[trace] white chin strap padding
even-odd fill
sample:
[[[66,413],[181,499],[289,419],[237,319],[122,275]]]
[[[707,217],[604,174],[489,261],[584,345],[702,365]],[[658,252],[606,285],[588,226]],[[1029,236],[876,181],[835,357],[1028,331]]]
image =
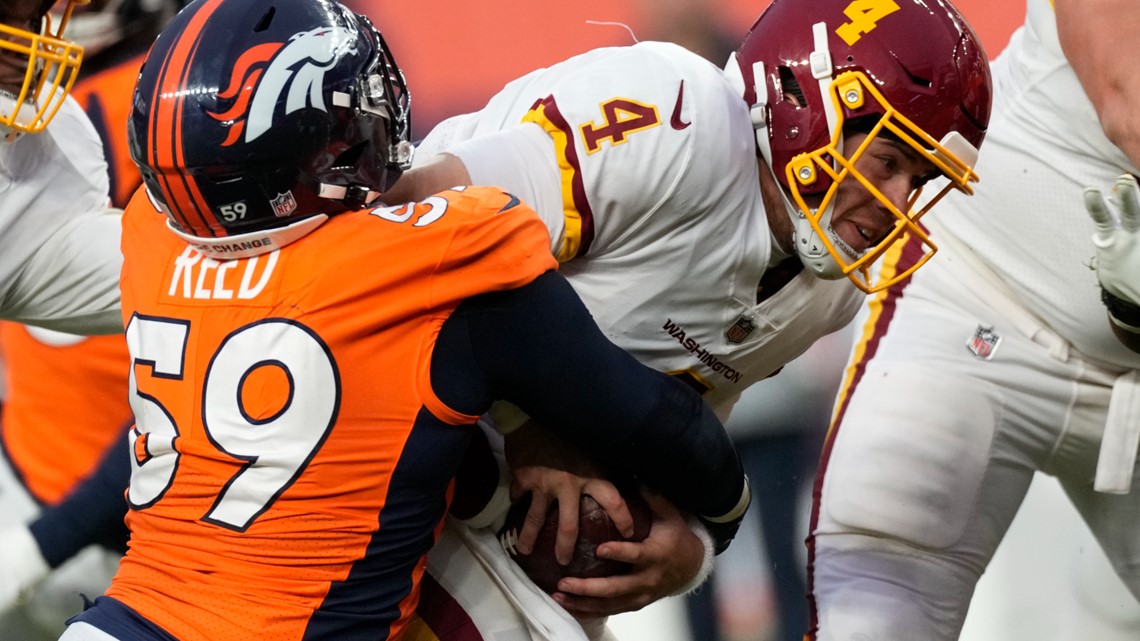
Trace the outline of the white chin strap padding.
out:
[[[941,146],[971,168],[976,165],[979,153],[976,147],[957,131],[949,131],[940,142]]]
[[[834,280],[846,277],[836,258],[830,253],[808,220],[806,216],[798,216],[793,220],[795,232],[793,239],[796,253],[804,265],[814,274],[818,277],[829,280]],[[831,213],[831,204],[820,218],[820,224],[823,229],[828,229],[830,225]]]

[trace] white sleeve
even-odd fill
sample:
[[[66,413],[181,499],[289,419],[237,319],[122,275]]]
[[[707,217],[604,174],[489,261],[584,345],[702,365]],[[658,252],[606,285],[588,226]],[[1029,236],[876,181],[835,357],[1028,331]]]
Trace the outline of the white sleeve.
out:
[[[101,143],[91,123],[75,101],[69,98],[43,133],[25,136],[0,148],[0,317],[73,333],[112,333],[121,331],[118,288],[120,265],[120,227],[118,210],[109,210],[108,179]]]
[[[472,137],[474,127],[477,123],[477,114],[462,114],[445,119],[432,128],[430,132],[417,144],[413,160],[413,166],[419,165],[439,154],[449,150],[457,141],[464,140]]]
[[[69,94],[64,105],[53,119],[45,133],[51,136],[57,145],[65,153],[57,162],[66,162],[72,167],[71,171],[82,178],[83,186],[86,191],[102,198],[101,203],[109,202],[110,183],[109,172],[102,140],[94,125],[78,103]]]
[[[552,240],[551,248],[555,253],[560,245],[565,223],[563,211],[563,197],[559,171],[553,160],[555,156],[553,140],[537,125],[528,123],[454,144],[448,151],[462,160],[474,184],[499,186],[521,199],[535,209],[546,224]]]
[[[123,331],[120,307],[119,278],[122,259],[119,240],[121,232],[120,210],[108,209],[104,213],[78,217],[67,221],[41,245],[25,264],[3,299],[2,315],[7,319],[76,334],[111,334]]]

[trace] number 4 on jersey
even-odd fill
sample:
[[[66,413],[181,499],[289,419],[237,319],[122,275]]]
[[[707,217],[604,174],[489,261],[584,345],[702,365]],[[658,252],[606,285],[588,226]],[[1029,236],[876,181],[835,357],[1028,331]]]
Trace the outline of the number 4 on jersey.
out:
[[[609,139],[615,145],[626,143],[628,134],[658,126],[661,122],[657,109],[654,105],[647,105],[628,99],[614,98],[601,105],[605,123],[599,127],[590,122],[580,127],[587,153],[591,154],[599,150],[602,140]]]

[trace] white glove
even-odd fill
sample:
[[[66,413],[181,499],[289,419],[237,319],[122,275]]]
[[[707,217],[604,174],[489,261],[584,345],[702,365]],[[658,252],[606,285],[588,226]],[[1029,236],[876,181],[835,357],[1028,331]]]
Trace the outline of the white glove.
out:
[[[24,524],[0,530],[0,613],[6,612],[16,605],[37,585],[49,574],[50,569],[31,533]]]
[[[1135,305],[1140,305],[1140,187],[1132,175],[1124,174],[1117,179],[1109,195],[1104,197],[1098,187],[1087,187],[1084,192],[1084,201],[1086,209],[1096,225],[1096,232],[1092,239],[1097,248],[1096,263],[1096,272],[1102,288],[1113,295]]]

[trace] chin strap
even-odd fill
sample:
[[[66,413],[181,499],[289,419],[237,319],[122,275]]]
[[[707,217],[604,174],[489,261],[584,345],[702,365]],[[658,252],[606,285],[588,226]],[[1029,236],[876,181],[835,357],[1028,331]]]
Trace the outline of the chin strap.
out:
[[[767,107],[769,100],[765,81],[765,67],[763,62],[758,61],[753,63],[753,89],[756,96],[755,103],[750,106],[750,114],[755,140],[768,171],[775,178],[774,171],[771,166],[772,153],[767,131]],[[745,83],[739,61],[734,51],[729,57],[724,68],[725,76],[738,94],[743,97],[746,92]],[[781,194],[784,198],[785,203],[793,217],[797,209],[781,190]]]
[[[23,126],[20,122],[20,111],[22,111],[28,106],[26,101],[23,103],[18,103],[14,97],[4,91],[0,91],[0,114],[2,114],[5,120]],[[25,131],[14,126],[0,124],[0,137],[4,142],[11,143],[23,136]],[[11,117],[7,114],[13,114]]]
[[[351,210],[361,209],[376,200],[382,194],[377,191],[368,190],[359,185],[345,186],[319,183],[318,197],[341,202]]]
[[[10,143],[14,142],[23,136],[24,132],[10,128],[0,124],[0,140],[4,143]]]
[[[772,166],[772,153],[767,131],[767,107],[768,103],[767,86],[763,80],[765,76],[765,67],[763,62],[758,61],[753,63],[753,88],[756,95],[756,101],[750,108],[750,114],[755,140],[763,160],[761,171],[767,170],[777,185],[780,184]],[[745,85],[739,61],[734,51],[727,62],[723,72],[741,97],[745,94]],[[795,226],[799,220],[804,220],[798,209],[781,187],[779,192],[787,213]]]

